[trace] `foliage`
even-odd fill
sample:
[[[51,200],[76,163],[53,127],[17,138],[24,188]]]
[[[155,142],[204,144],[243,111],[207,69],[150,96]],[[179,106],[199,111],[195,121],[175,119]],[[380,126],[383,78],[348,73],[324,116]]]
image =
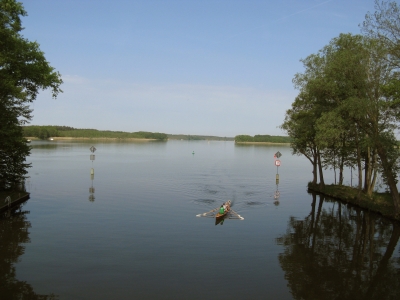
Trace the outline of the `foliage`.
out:
[[[25,161],[26,156],[29,155],[29,149],[23,136],[20,125],[28,122],[31,118],[31,110],[28,105],[35,100],[40,90],[45,89],[50,89],[54,98],[61,92],[59,87],[62,82],[60,74],[53,69],[45,59],[44,54],[39,48],[38,43],[29,41],[21,35],[22,26],[20,17],[27,15],[21,3],[11,0],[0,0],[0,122],[1,126],[0,133],[0,175],[0,190],[7,188],[14,184],[23,180],[29,166]]]
[[[246,135],[238,135],[236,136],[235,137],[235,142],[254,142],[254,138],[252,136]]]
[[[362,25],[362,32],[368,36],[381,41],[389,51],[390,57],[390,62],[397,67],[400,67],[400,17],[400,9],[399,4],[394,1],[385,1],[375,0],[375,13],[367,13],[365,20]]]
[[[396,90],[398,83],[395,67],[388,60],[388,48],[379,40],[360,35],[340,34],[316,54],[312,54],[302,61],[305,67],[305,72],[296,74],[293,80],[294,84],[301,91],[286,114],[285,120],[281,127],[291,136],[293,153],[305,155],[313,165],[313,183],[316,184],[316,165],[318,166],[321,188],[324,184],[322,168],[330,168],[339,169],[339,184],[343,183],[343,168],[346,166],[357,169],[359,179],[358,188],[371,196],[378,171],[391,190],[396,212],[400,214],[400,200],[398,195],[396,175],[399,169],[399,160],[400,154],[393,132],[399,120],[399,103]]]
[[[25,137],[36,137],[42,139],[46,139],[52,137],[62,137],[85,138],[115,138],[124,139],[128,138],[145,139],[167,140],[167,135],[163,133],[156,133],[140,131],[131,133],[127,132],[117,131],[102,131],[94,129],[78,129],[70,127],[64,126],[24,126],[23,128]]]
[[[18,122],[15,112],[11,110],[11,111],[3,107],[4,102],[0,102],[0,119],[2,122],[0,129],[1,144],[0,145],[0,189],[8,189],[20,181],[20,179],[25,177],[29,164],[25,163],[25,159],[29,154],[30,149],[22,135],[22,129]]]
[[[232,141],[235,139],[231,137],[226,137],[210,136],[198,135],[194,135],[174,134],[168,134],[168,139],[175,140],[202,140],[221,141]]]
[[[291,139],[289,137],[285,136],[280,136],[262,135],[255,135],[254,138],[254,142],[261,142],[280,143],[290,143]]]
[[[238,135],[236,136],[235,137],[235,142],[238,143],[290,143],[291,139],[289,137],[285,136],[281,136],[261,135],[255,135],[254,137],[247,135]]]

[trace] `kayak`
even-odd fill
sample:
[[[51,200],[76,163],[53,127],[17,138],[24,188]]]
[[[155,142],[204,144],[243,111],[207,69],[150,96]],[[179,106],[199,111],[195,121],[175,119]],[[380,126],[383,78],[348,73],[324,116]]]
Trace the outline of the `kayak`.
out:
[[[226,202],[222,204],[225,205],[226,205],[227,209],[225,210],[223,214],[222,215],[219,211],[216,215],[216,219],[219,219],[225,217],[230,211],[231,201],[229,200]]]

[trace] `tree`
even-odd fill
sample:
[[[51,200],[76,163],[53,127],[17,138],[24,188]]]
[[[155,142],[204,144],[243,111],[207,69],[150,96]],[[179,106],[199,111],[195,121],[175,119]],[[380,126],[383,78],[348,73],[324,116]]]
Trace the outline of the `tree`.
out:
[[[300,142],[305,140],[312,141],[320,175],[320,187],[324,186],[321,167],[338,166],[341,174],[344,165],[352,167],[357,166],[359,178],[358,189],[371,196],[379,169],[385,182],[389,187],[397,214],[400,214],[400,200],[397,188],[397,173],[399,169],[399,163],[400,153],[393,133],[400,118],[400,104],[396,66],[390,62],[391,55],[387,45],[379,39],[359,35],[341,34],[316,54],[311,55],[303,60],[306,72],[295,75],[294,82],[300,93],[292,105],[292,109],[287,111],[285,121],[282,128],[286,130],[293,139],[292,149],[307,156],[304,151],[298,151]],[[343,181],[343,177],[339,175],[339,185]],[[306,115],[303,122],[300,117]],[[313,184],[316,179],[314,174]],[[307,127],[303,126],[308,123]]]
[[[333,90],[332,99],[335,104],[334,108],[329,113],[339,117],[343,122],[342,131],[352,143],[349,144],[357,151],[353,156],[347,151],[346,165],[351,166],[355,162],[359,175],[359,188],[361,192],[362,180],[364,178],[364,190],[367,194],[371,194],[376,179],[377,163],[377,140],[376,135],[383,131],[387,131],[393,129],[390,120],[384,112],[385,108],[382,87],[389,80],[389,76],[392,69],[386,62],[387,48],[378,40],[358,35],[343,34],[335,38],[322,50],[327,59],[326,69],[324,73]],[[319,126],[321,136],[327,137],[324,126]],[[320,124],[330,128],[332,123],[320,120]],[[341,144],[340,152],[348,148],[349,142]],[[338,132],[339,126],[334,130]],[[362,171],[364,164],[364,176]]]
[[[381,85],[381,91],[385,101],[380,101],[381,106],[384,106],[384,116],[392,123],[392,131],[384,131],[380,136],[376,130],[373,137],[378,146],[378,154],[382,160],[382,168],[385,176],[384,178],[390,189],[391,193],[397,211],[400,215],[400,200],[397,188],[398,159],[399,157],[397,144],[393,133],[393,129],[397,127],[394,123],[400,121],[400,75],[399,71],[400,65],[400,6],[395,2],[381,1],[375,0],[375,7],[376,10],[374,14],[368,13],[362,27],[362,31],[367,35],[378,40],[384,45],[387,50],[386,62],[393,67],[390,74],[390,79]],[[377,129],[382,131],[382,127]]]
[[[362,25],[362,31],[368,36],[380,40],[389,50],[391,63],[398,68],[400,67],[400,7],[395,1],[383,1],[375,0],[375,8],[376,10],[373,14],[369,13],[366,15],[365,20]]]
[[[318,153],[319,153],[315,138],[316,134],[315,129],[316,115],[309,97],[306,93],[300,93],[299,95],[292,104],[292,108],[286,111],[284,123],[280,127],[285,130],[291,139],[291,143],[292,153],[298,155],[304,155],[311,163],[313,167],[312,171],[313,177],[312,183],[317,184],[318,174],[317,170],[318,164]]]
[[[62,82],[61,76],[46,60],[44,54],[39,48],[39,43],[29,41],[21,35],[22,27],[20,17],[28,15],[20,2],[13,0],[0,0],[0,119],[0,157],[0,189],[7,188],[18,182],[22,181],[29,165],[25,163],[25,158],[29,153],[29,149],[23,136],[21,126],[31,120],[32,111],[29,106],[36,98],[40,90],[50,89],[54,99],[61,91],[60,86]]]

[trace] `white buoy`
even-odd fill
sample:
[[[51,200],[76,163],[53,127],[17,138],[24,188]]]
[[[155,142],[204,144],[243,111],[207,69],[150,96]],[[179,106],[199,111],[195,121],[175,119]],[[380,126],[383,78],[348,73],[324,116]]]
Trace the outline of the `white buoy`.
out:
[[[94,168],[91,168],[90,174],[93,175],[94,175]]]

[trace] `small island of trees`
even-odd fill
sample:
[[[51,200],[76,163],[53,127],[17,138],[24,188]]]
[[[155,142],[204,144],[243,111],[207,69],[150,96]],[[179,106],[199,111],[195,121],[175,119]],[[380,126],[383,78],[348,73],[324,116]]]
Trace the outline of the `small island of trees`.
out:
[[[358,205],[362,199],[368,199],[371,205],[381,201],[381,206],[389,207],[390,215],[400,219],[400,201],[397,185],[397,175],[400,169],[399,162],[400,154],[397,140],[394,131],[399,128],[400,111],[400,9],[396,2],[375,1],[375,14],[368,13],[362,27],[363,35],[341,34],[318,52],[302,60],[305,71],[294,76],[293,82],[299,93],[292,105],[291,109],[287,110],[284,122],[281,127],[292,139],[291,145],[293,153],[306,156],[313,166],[313,179],[309,186],[313,190],[327,193],[324,181],[323,169],[330,168],[338,172],[338,188],[332,194],[340,195],[342,199],[353,199]],[[343,192],[343,171],[345,167],[356,170],[358,177],[357,191],[353,196],[351,191]],[[390,201],[378,198],[374,191],[378,176],[382,178],[390,193]]]

